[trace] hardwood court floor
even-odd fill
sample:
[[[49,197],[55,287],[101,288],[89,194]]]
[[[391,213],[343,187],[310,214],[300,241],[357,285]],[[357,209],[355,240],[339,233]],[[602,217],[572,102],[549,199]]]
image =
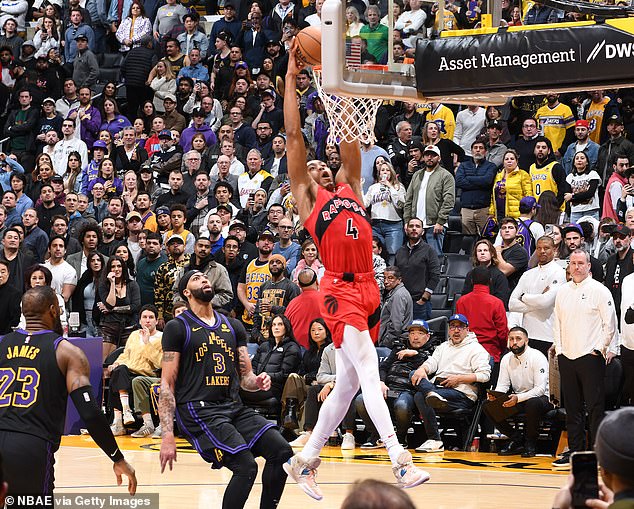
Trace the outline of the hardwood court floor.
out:
[[[519,457],[502,458],[494,454],[450,452],[426,455],[414,453],[415,462],[431,473],[431,480],[423,485],[407,491],[419,509],[536,509],[550,507],[556,491],[565,479],[564,475],[551,471],[550,464],[553,458],[539,457],[525,460]],[[160,474],[159,456],[160,440],[119,438],[118,443],[136,470],[139,483],[138,493],[160,493],[160,509],[200,509],[220,508],[224,489],[230,477],[229,470],[213,470],[183,441],[179,441],[177,461],[173,471]],[[359,447],[343,456],[339,448],[327,447],[323,451],[318,480],[324,492],[324,500],[318,502],[309,498],[292,482],[288,482],[279,509],[338,508],[356,479],[374,478],[390,482],[394,481],[385,450],[362,451]],[[56,458],[56,493],[110,492],[123,493],[125,489],[117,487],[110,462],[88,437],[64,437]],[[261,480],[259,474],[246,507],[252,509],[259,507]]]

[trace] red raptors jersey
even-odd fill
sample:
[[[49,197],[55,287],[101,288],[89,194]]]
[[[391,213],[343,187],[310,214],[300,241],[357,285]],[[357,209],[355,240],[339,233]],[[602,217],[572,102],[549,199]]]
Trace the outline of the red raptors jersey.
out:
[[[315,242],[326,270],[333,272],[367,273],[373,271],[372,254],[372,230],[368,214],[349,185],[345,184],[338,184],[333,193],[319,185],[316,201],[314,208],[304,225]]]

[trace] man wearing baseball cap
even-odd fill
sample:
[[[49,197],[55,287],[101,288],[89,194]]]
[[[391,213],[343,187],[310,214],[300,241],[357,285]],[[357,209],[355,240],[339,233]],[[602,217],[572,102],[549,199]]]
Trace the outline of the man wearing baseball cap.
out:
[[[616,154],[621,155],[627,159],[629,163],[627,167],[634,163],[634,143],[624,136],[624,126],[622,118],[618,114],[614,114],[603,120],[607,123],[607,130],[609,137],[599,148],[596,170],[604,183],[608,182],[613,170],[613,166]],[[601,215],[606,216],[605,212]],[[606,188],[610,187],[606,184]],[[613,204],[614,208],[617,206]]]
[[[598,429],[596,441],[594,446],[604,486],[600,486],[600,499],[587,500],[586,507],[617,509],[631,509],[634,505],[634,442],[629,438],[634,421],[634,407],[625,407],[610,413],[602,422]],[[552,507],[560,509],[574,509],[572,501],[572,491],[575,480],[571,474],[554,499]]]
[[[584,231],[580,225],[576,223],[568,223],[561,231],[566,246],[571,254],[575,249],[582,249],[588,252],[588,248],[586,244]],[[602,264],[594,256],[590,255],[591,272],[592,278],[602,283],[604,279],[604,272]],[[566,258],[569,260],[570,255]]]
[[[580,151],[584,151],[588,156],[590,163],[589,168],[594,168],[598,160],[599,144],[590,139],[589,132],[590,125],[588,120],[580,119],[575,122],[574,132],[576,140],[568,146],[562,159],[561,163],[568,176],[573,171],[573,163],[574,155]]]
[[[201,108],[196,108],[192,113],[192,125],[183,130],[181,135],[180,144],[184,152],[191,150],[192,146],[192,138],[197,134],[202,134],[208,147],[216,144],[217,140],[216,136],[209,125],[205,123],[206,114]]]
[[[154,301],[158,311],[158,328],[162,329],[165,327],[165,323],[173,318],[171,312],[173,307],[174,285],[177,272],[189,262],[191,255],[185,253],[185,242],[179,234],[173,234],[166,239],[165,245],[168,257],[167,261],[160,265],[156,272],[155,280]]]
[[[247,326],[252,326],[258,296],[262,285],[271,278],[269,262],[275,241],[275,234],[270,230],[266,229],[259,234],[256,246],[258,250],[258,257],[251,260],[248,264],[244,272],[240,275],[238,286],[238,298],[244,307],[244,311],[242,317],[242,321]]]
[[[284,125],[283,113],[281,109],[276,107],[275,101],[277,97],[275,92],[272,88],[261,91],[261,103],[259,112],[252,124],[257,126],[260,121],[268,121],[272,127],[273,135],[276,135]]]
[[[213,44],[221,34],[228,45],[233,41],[237,41],[242,26],[240,21],[236,16],[237,12],[236,12],[239,2],[235,0],[226,0],[223,9],[223,17],[214,23],[211,30],[210,40]]]
[[[449,319],[449,338],[435,349],[433,353],[411,376],[412,383],[417,389],[414,400],[423,420],[428,440],[419,446],[415,451],[428,453],[444,451],[444,446],[439,432],[436,414],[458,409],[471,409],[475,404],[478,394],[478,388],[473,384],[489,382],[491,371],[490,356],[478,341],[476,335],[469,330],[469,320],[462,314],[454,314]]]
[[[616,252],[609,257],[605,266],[605,273],[604,284],[610,291],[614,300],[617,317],[620,321],[621,315],[622,291],[622,285],[625,277],[630,274],[634,273],[633,250],[631,247],[631,230],[625,224],[617,224],[611,234],[612,239]]]
[[[260,341],[267,338],[269,325],[273,316],[277,314],[283,314],[290,301],[299,295],[301,291],[298,286],[286,277],[286,259],[280,254],[271,254],[268,261],[269,265],[270,279],[263,283],[260,288],[259,297],[256,303],[253,320],[252,338],[256,338]]]
[[[526,196],[520,200],[519,209],[520,214],[517,220],[518,224],[518,235],[524,235],[524,246],[530,257],[535,249],[537,240],[545,234],[544,227],[538,222],[533,219],[541,207],[537,202],[536,198],[530,196]]]
[[[442,248],[448,217],[455,204],[455,188],[454,179],[451,173],[440,165],[441,153],[437,145],[427,145],[423,151],[423,158],[424,168],[417,171],[412,177],[406,196],[404,210],[404,220],[406,224],[411,218],[418,217],[423,223],[426,241],[439,255],[443,254]]]
[[[380,375],[382,389],[394,417],[398,441],[407,449],[407,433],[415,407],[414,398],[415,392],[410,381],[410,374],[429,358],[434,348],[429,344],[430,334],[430,327],[426,321],[418,319],[409,322],[406,327],[407,337],[397,348],[391,349],[391,354],[380,364]],[[372,449],[384,447],[370,418],[363,401],[362,393],[355,399],[355,406],[358,414],[363,420],[370,437],[360,448],[364,449]]]
[[[496,165],[496,167],[500,167],[503,163],[504,155],[507,149],[506,145],[502,144],[501,137],[503,129],[503,124],[498,120],[492,120],[487,123],[487,137],[485,145],[487,151],[486,160]]]

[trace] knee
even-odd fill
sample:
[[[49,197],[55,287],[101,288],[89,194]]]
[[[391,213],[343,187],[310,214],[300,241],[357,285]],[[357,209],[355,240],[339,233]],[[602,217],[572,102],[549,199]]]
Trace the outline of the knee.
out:
[[[411,405],[409,405],[407,401],[401,399],[397,399],[394,403],[393,405],[394,413],[397,415],[404,415],[408,414],[411,410]]]
[[[255,480],[258,470],[258,466],[253,455],[250,451],[242,451],[237,454],[228,462],[226,462],[226,466],[232,471],[234,476],[244,478],[252,482]]]
[[[271,461],[277,463],[281,465],[290,459],[294,454],[292,447],[285,440],[284,443],[279,446],[276,451],[273,457],[266,461]]]

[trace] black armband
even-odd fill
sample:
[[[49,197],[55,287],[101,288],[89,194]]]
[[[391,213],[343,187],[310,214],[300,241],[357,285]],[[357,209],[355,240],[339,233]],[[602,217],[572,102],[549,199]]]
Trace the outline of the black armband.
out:
[[[84,422],[91,436],[95,442],[106,454],[113,462],[116,462],[125,459],[120,450],[103,414],[94,399],[91,386],[87,385],[73,391],[70,396],[81,418]]]

